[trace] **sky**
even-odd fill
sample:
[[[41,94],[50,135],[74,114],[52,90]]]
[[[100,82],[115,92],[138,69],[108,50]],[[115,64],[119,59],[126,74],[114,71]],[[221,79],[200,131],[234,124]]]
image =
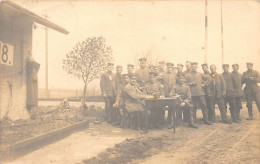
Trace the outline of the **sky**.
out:
[[[136,64],[136,58],[141,57],[149,52],[152,56],[154,62],[161,60],[172,62],[176,65],[178,63],[185,63],[185,60],[196,61],[200,64],[204,63],[205,55],[205,27],[204,23],[205,11],[205,5],[204,0],[188,1],[190,0],[158,1],[80,1],[58,0],[53,1],[41,0],[25,3],[25,0],[15,2],[36,13],[41,16],[47,14],[49,20],[67,29],[70,33],[65,35],[51,29],[48,30],[49,62],[49,89],[79,89],[83,87],[83,82],[70,76],[62,69],[62,60],[69,51],[73,48],[76,43],[84,40],[89,37],[98,36],[103,36],[106,40],[107,45],[112,47],[115,66],[119,64],[123,66],[125,73],[127,64]],[[256,70],[260,71],[260,3],[256,0],[223,0],[222,11],[223,9],[223,28],[224,62],[230,64],[236,63],[240,64],[240,72],[246,71],[246,62],[253,62]],[[222,73],[221,65],[222,61],[221,36],[221,12],[220,0],[208,0],[208,64],[216,64],[218,68],[217,72]],[[45,88],[45,30],[43,26],[37,24],[37,28],[33,30],[33,48],[32,53],[35,60],[41,64],[41,68],[39,72],[39,88]],[[99,81],[97,80],[90,84],[91,87],[99,86]]]

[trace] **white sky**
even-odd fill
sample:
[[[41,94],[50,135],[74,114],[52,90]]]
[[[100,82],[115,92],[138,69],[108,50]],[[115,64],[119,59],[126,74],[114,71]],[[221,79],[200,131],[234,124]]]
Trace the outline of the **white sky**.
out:
[[[37,3],[28,3],[25,7],[39,15],[47,13],[51,21],[67,29],[71,34],[65,35],[53,30],[49,30],[49,88],[82,88],[82,84],[78,79],[68,76],[62,68],[62,60],[67,52],[72,49],[76,42],[84,40],[88,37],[101,35],[105,37],[108,45],[112,46],[115,64],[124,65],[124,72],[128,63],[135,63],[134,59],[138,54],[140,55],[150,51],[156,59],[162,59],[176,63],[183,63],[187,60],[196,61],[201,65],[204,61],[204,17],[205,11],[204,4],[204,0],[190,1],[144,1],[140,2],[134,1],[73,1],[57,0],[52,2],[39,0]],[[223,0],[224,49],[225,58],[223,63],[239,63],[241,66],[240,70],[244,71],[246,62],[250,61],[254,63],[254,68],[259,71],[260,67],[260,3],[256,0]],[[208,64],[217,64],[219,73],[221,73],[221,48],[220,13],[220,0],[209,0],[208,5]],[[40,88],[45,88],[45,32],[42,26],[38,25],[37,29],[33,31],[33,57],[42,65],[39,74],[39,84]],[[98,81],[91,84],[98,85]]]

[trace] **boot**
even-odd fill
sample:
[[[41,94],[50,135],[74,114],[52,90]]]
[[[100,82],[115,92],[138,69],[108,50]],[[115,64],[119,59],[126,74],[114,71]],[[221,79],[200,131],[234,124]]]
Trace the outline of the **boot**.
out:
[[[208,120],[204,120],[204,123],[208,125],[212,125],[213,124],[208,121]]]
[[[194,126],[194,121],[193,116],[191,119],[190,117],[189,127],[197,129],[199,128],[195,125]]]
[[[230,110],[232,121],[236,123],[239,123],[238,119],[237,121],[237,116],[235,112],[234,110],[233,112],[233,109]]]
[[[241,117],[240,116],[240,110],[238,110],[237,113],[237,119],[238,121],[242,121]]]
[[[253,116],[251,115],[246,119],[249,120],[253,120]]]
[[[232,122],[227,119],[226,119],[222,121],[224,124],[232,124]]]

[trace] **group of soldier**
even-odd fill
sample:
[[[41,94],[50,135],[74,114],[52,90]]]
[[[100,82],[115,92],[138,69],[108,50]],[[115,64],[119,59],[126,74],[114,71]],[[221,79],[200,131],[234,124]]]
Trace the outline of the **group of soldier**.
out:
[[[248,69],[243,74],[239,73],[239,64],[232,64],[232,73],[229,69],[229,64],[223,64],[223,74],[217,73],[217,67],[213,64],[209,67],[206,63],[201,65],[204,73],[197,72],[199,63],[186,61],[186,71],[183,71],[184,65],[179,63],[175,68],[173,63],[161,61],[156,65],[147,66],[147,58],[139,58],[140,68],[134,72],[134,65],[127,64],[127,74],[122,74],[122,66],[116,66],[116,74],[113,73],[114,63],[108,63],[106,72],[102,74],[100,82],[101,92],[105,99],[106,118],[109,123],[120,123],[122,127],[126,120],[125,115],[135,114],[138,128],[146,131],[151,126],[160,127],[164,125],[165,109],[150,110],[145,107],[144,99],[179,97],[177,108],[177,122],[188,122],[190,127],[195,128],[199,128],[193,123],[196,118],[196,111],[200,108],[202,112],[204,124],[211,125],[216,121],[215,110],[215,104],[217,104],[221,115],[221,122],[226,124],[237,123],[241,122],[240,111],[242,108],[242,96],[245,94],[249,116],[248,121],[253,119],[252,101],[255,101],[259,112],[260,108],[260,91],[258,85],[260,82],[260,74],[255,70],[253,70],[253,63],[246,63]],[[168,109],[168,115],[167,122],[168,128],[172,128],[172,119],[173,111]],[[229,107],[231,119],[230,121],[227,116],[227,103]],[[243,86],[245,84],[244,93]]]

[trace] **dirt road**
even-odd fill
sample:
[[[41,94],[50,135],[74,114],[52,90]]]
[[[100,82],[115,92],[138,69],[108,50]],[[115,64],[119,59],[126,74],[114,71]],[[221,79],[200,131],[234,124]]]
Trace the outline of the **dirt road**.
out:
[[[93,164],[113,164],[130,163],[134,164],[138,163],[145,164],[177,164],[181,163],[188,164],[207,164],[246,163],[259,164],[260,160],[260,115],[254,105],[254,120],[250,121],[244,119],[247,117],[247,110],[244,108],[241,112],[243,121],[239,124],[234,123],[229,125],[218,122],[211,126],[205,125],[200,119],[196,123],[200,129],[192,129],[185,125],[178,127],[175,135],[172,130],[166,129],[157,129],[151,130],[146,134],[141,133],[133,130],[123,130],[117,127],[112,126],[105,123],[99,125],[95,125],[91,128],[81,132],[72,135],[54,144],[47,146],[10,163],[15,164],[51,163],[66,164],[84,163]],[[200,110],[198,111],[198,117],[202,118]],[[219,118],[219,113],[217,109],[218,120]]]
[[[224,163],[222,164],[231,163],[249,163],[256,164],[260,163],[260,120],[256,107],[254,111],[255,115],[255,119],[251,121],[245,120],[247,116],[247,112],[245,109],[241,112],[243,120],[242,122],[238,124],[234,123],[229,125],[218,122],[211,126],[204,125],[201,121],[196,121],[200,128],[198,129],[191,129],[186,126],[178,127],[177,131],[174,135],[171,130],[152,130],[147,134],[129,141],[129,140],[115,146],[111,149],[100,154],[97,157],[82,161],[85,163],[93,164],[98,163],[126,163],[157,164],[177,164],[181,163],[188,164],[215,164]],[[218,120],[220,115],[218,111]]]

